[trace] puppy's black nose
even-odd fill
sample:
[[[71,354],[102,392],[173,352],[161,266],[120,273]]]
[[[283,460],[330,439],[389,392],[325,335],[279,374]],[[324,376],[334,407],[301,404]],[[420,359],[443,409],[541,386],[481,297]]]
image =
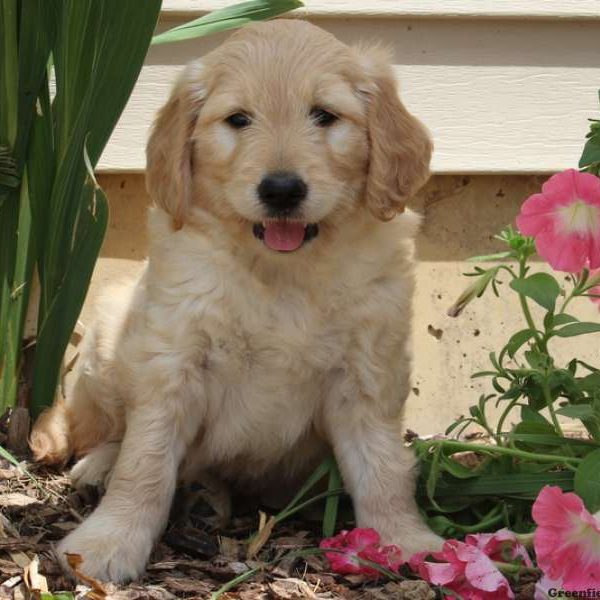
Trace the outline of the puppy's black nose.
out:
[[[305,199],[308,191],[307,185],[301,178],[294,174],[289,172],[274,172],[265,176],[260,183],[257,190],[259,198],[265,204],[274,212],[289,212],[298,206],[301,201]]]

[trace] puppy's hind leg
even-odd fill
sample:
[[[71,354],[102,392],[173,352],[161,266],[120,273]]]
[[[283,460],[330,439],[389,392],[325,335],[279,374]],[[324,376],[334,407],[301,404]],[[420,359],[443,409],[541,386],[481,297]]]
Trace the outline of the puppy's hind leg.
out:
[[[66,403],[63,398],[57,398],[52,407],[43,411],[35,423],[29,441],[30,448],[36,461],[58,466],[64,465],[69,459],[72,453]]]
[[[66,399],[59,396],[52,407],[43,412],[34,425],[30,440],[30,446],[36,461],[54,465],[64,465],[73,456],[80,457],[106,442],[119,440],[123,437],[124,421],[123,408],[114,385],[116,379],[110,353],[101,353],[102,343],[98,323],[86,334],[79,359],[72,377],[73,382],[68,391]]]

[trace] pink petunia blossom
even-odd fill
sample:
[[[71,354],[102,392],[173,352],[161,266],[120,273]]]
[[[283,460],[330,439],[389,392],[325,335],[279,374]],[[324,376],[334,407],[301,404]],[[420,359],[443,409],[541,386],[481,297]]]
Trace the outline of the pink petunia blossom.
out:
[[[563,589],[569,591],[581,591],[590,588],[600,588],[600,521],[586,510],[580,497],[573,493],[565,493],[557,486],[545,486],[540,492],[532,508],[533,519],[538,525],[534,535],[534,545],[538,565],[549,580],[560,581]]]
[[[325,555],[334,571],[341,574],[361,574],[375,578],[382,575],[378,570],[368,565],[362,564],[358,559],[368,560],[396,573],[404,562],[400,548],[394,545],[381,546],[379,534],[374,529],[364,528],[356,528],[350,531],[342,531],[336,536],[322,540],[319,548],[337,550],[336,552],[326,552]]]
[[[585,267],[593,269],[600,267],[600,179],[591,174],[570,169],[551,176],[542,186],[542,191],[529,197],[523,204],[516,224],[523,234],[534,237],[537,251],[554,269],[574,273],[579,272]]]
[[[413,555],[409,562],[410,567],[429,583],[442,586],[458,594],[465,600],[506,600],[515,598],[508,581],[492,561],[478,545],[481,541],[473,536],[470,543],[462,542],[455,540],[447,540],[440,552],[431,553],[423,552]],[[436,562],[424,560],[429,554]],[[490,538],[489,543],[495,544]]]
[[[533,567],[533,564],[525,546],[519,542],[516,534],[508,529],[504,528],[494,533],[488,533],[470,534],[466,536],[465,543],[477,547],[493,561],[504,562],[514,562],[518,560],[528,567]]]

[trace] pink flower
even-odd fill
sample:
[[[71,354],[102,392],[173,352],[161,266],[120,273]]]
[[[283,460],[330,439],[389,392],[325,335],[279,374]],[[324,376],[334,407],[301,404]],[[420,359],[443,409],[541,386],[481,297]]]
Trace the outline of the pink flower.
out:
[[[579,272],[585,267],[593,269],[600,267],[600,179],[592,174],[580,172],[570,169],[554,175],[542,185],[542,191],[529,197],[523,204],[516,224],[523,234],[534,237],[538,253],[555,269],[574,273]]]
[[[518,560],[528,567],[534,567],[531,559],[526,549],[518,540],[517,536],[510,530],[504,528],[492,534],[488,533],[470,534],[466,536],[465,543],[475,546],[487,555],[491,560],[501,562],[514,562]]]
[[[575,493],[564,493],[559,487],[545,486],[540,492],[533,506],[532,515],[538,526],[534,535],[534,544],[538,565],[550,580],[561,581],[563,589],[569,591],[581,591],[590,588],[600,588],[600,522],[586,510],[581,499]]]
[[[440,552],[432,553],[431,556],[436,562],[425,561],[428,553],[424,552],[415,554],[409,561],[410,567],[429,583],[445,587],[460,595],[465,600],[505,600],[515,598],[508,582],[492,561],[479,546],[480,540],[477,536],[470,536],[473,543],[465,543],[455,540],[447,540]],[[481,541],[483,545],[490,544],[493,548],[497,542],[490,538],[487,542]],[[499,546],[494,549],[498,550]]]
[[[396,545],[380,546],[380,535],[374,529],[362,528],[356,528],[350,531],[343,531],[336,536],[322,540],[319,548],[339,550],[335,552],[326,552],[325,555],[328,560],[333,571],[342,574],[361,574],[371,577],[380,577],[382,573],[368,565],[362,564],[358,559],[368,560],[394,572],[398,571],[401,565],[405,562],[402,558],[400,549]]]

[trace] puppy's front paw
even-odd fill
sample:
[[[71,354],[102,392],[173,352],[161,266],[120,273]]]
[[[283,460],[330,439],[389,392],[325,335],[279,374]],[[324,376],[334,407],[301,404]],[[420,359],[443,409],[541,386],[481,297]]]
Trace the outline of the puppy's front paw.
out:
[[[379,523],[382,542],[386,544],[396,544],[402,551],[402,556],[408,560],[414,554],[418,552],[436,552],[441,550],[444,540],[430,530],[420,518],[414,517],[400,522],[396,519],[387,520],[384,524]]]
[[[93,515],[57,546],[57,555],[65,570],[70,571],[66,554],[73,554],[80,555],[82,559],[80,570],[84,574],[102,581],[110,581],[116,583],[121,583],[136,579],[144,572],[152,547],[152,539],[142,531],[134,529],[126,522]]]
[[[397,545],[403,550],[403,556],[407,559],[417,552],[435,552],[440,551],[445,540],[428,529],[424,528],[417,530],[409,530],[405,533],[397,541]]]

